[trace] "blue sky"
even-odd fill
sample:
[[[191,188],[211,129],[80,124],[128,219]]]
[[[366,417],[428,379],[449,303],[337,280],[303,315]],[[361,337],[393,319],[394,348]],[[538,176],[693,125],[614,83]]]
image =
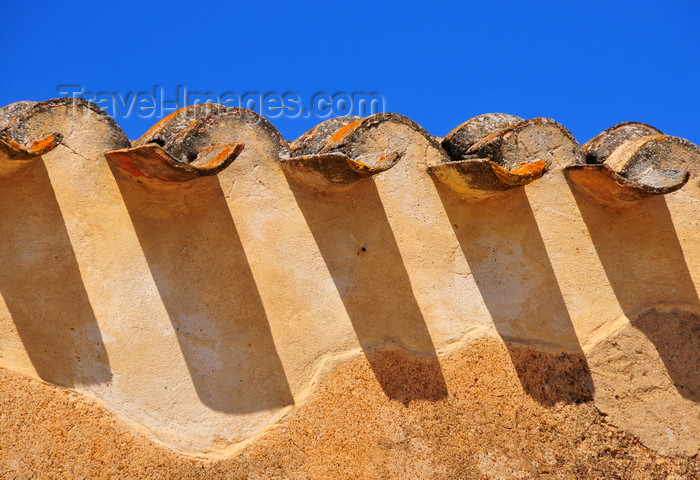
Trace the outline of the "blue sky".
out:
[[[700,2],[668,2],[630,1],[433,2],[424,4],[365,2],[219,2],[203,0],[194,3],[118,2],[63,2],[54,5],[26,0],[3,4],[0,29],[5,48],[1,49],[0,104],[58,97],[58,85],[82,85],[86,90],[116,92],[126,97],[129,92],[152,91],[157,84],[173,99],[178,85],[201,92],[294,92],[306,103],[318,92],[379,92],[384,96],[386,109],[408,116],[436,135],[442,135],[472,116],[488,112],[507,112],[527,118],[545,116],[561,121],[582,142],[615,123],[632,120],[650,123],[666,133],[700,142]],[[287,139],[293,139],[321,120],[280,118],[271,120]],[[116,119],[130,138],[136,138],[157,120],[133,117]]]

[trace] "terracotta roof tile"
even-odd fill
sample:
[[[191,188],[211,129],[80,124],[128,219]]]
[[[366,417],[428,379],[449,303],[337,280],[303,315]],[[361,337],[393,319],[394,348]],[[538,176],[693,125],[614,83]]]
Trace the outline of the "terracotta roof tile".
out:
[[[680,138],[665,135],[655,128],[645,124],[633,122],[626,122],[610,127],[584,144],[583,149],[586,155],[587,165],[570,166],[564,170],[568,179],[589,194],[603,201],[624,201],[635,200],[654,195],[666,194],[680,189],[687,183],[691,170],[695,174],[700,173],[700,150],[697,145]]]
[[[665,135],[650,125],[632,122],[615,125],[580,146],[567,129],[552,119],[540,118],[525,120],[513,115],[498,113],[479,115],[456,127],[442,139],[432,136],[412,120],[395,113],[383,113],[364,118],[349,116],[326,120],[291,142],[286,142],[271,123],[253,111],[210,104],[186,107],[161,120],[131,144],[115,121],[92,103],[80,99],[60,98],[41,102],[19,102],[0,108],[0,175],[8,175],[62,143],[68,147],[91,128],[106,128],[109,144],[119,147],[103,152],[113,165],[133,176],[158,182],[180,182],[221,172],[243,151],[246,135],[267,139],[282,167],[298,181],[320,189],[345,186],[393,167],[411,146],[402,139],[380,148],[373,139],[376,131],[387,125],[401,125],[423,135],[440,161],[426,163],[427,172],[437,180],[462,195],[482,197],[527,184],[539,178],[555,165],[564,169],[569,181],[605,201],[635,199],[650,195],[668,193],[682,187],[690,176],[700,174],[700,148],[686,140]]]

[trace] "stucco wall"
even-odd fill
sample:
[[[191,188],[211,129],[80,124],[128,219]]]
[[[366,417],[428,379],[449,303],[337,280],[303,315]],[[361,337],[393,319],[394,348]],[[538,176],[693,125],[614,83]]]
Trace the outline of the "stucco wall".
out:
[[[561,169],[575,160],[576,142],[541,147],[536,140],[522,140],[550,165],[541,179],[487,198],[472,199],[461,196],[427,173],[426,167],[448,160],[434,138],[409,121],[386,120],[364,130],[354,142],[361,151],[400,151],[400,160],[390,169],[341,188],[321,190],[302,184],[280,164],[281,137],[265,125],[233,121],[210,134],[212,143],[244,142],[243,152],[222,172],[180,183],[161,184],[133,177],[105,159],[105,152],[130,146],[113,121],[96,112],[72,114],[56,110],[33,117],[28,131],[62,133],[59,145],[0,180],[0,365],[90,395],[150,437],[180,452],[198,455],[229,455],[315,394],[318,378],[327,368],[361,353],[367,355],[378,382],[390,397],[393,380],[368,354],[383,348],[403,348],[424,358],[430,365],[414,375],[404,372],[403,383],[416,385],[414,399],[431,398],[443,383],[439,354],[484,335],[553,352],[562,351],[589,356],[588,382],[597,405],[619,426],[630,429],[653,449],[694,455],[700,448],[700,357],[700,305],[696,287],[700,272],[700,165],[690,165],[691,179],[681,190],[636,201],[603,203],[583,193],[568,182]],[[654,331],[650,315],[665,323],[681,314],[680,327]],[[656,392],[624,386],[641,374]],[[610,351],[621,334],[627,339],[614,356]]]

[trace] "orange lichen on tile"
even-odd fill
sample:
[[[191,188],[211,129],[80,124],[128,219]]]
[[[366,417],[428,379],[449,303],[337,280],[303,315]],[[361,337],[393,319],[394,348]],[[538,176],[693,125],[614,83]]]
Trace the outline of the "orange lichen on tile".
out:
[[[330,142],[335,144],[339,143],[347,136],[358,127],[365,120],[361,118],[342,127],[333,134],[330,139]]]
[[[30,146],[25,146],[6,136],[0,136],[0,144],[8,153],[23,157],[26,156],[40,156],[50,151],[58,145],[60,138],[54,134],[50,134],[43,138],[32,142]]]
[[[493,171],[500,180],[509,185],[516,186],[525,185],[542,176],[545,172],[547,166],[545,162],[539,160],[531,163],[522,163],[511,170],[508,170],[495,163],[491,164]]]

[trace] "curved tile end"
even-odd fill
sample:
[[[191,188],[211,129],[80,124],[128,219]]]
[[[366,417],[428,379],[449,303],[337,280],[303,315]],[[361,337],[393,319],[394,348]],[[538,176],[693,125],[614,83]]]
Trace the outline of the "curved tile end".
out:
[[[358,181],[382,172],[394,166],[401,156],[398,152],[392,151],[361,156],[353,159],[341,152],[333,152],[299,156],[281,159],[280,163],[287,172],[299,182],[321,189],[326,189],[336,187],[348,186]]]
[[[658,181],[653,184],[646,184],[628,179],[618,174],[607,163],[599,165],[573,165],[565,168],[564,172],[568,180],[578,188],[590,195],[606,203],[620,201],[636,201],[654,195],[670,193],[681,188],[688,182],[689,173],[677,170],[666,170],[659,173]]]
[[[684,139],[661,134],[657,129],[648,125],[634,122],[627,122],[611,127],[584,144],[584,149],[589,165],[573,165],[565,168],[565,173],[569,181],[602,202],[629,201],[637,200],[653,195],[668,194],[681,188],[688,182],[690,175],[688,168],[700,168],[700,148]]]
[[[154,143],[150,143],[145,145],[106,152],[105,156],[114,166],[139,179],[144,179],[158,183],[169,184],[185,182],[201,177],[217,174],[231,164],[244,148],[244,143],[221,144],[203,148],[191,163],[182,162],[176,159],[159,145]]]
[[[59,133],[54,133],[34,141],[28,147],[22,144],[5,135],[0,134],[0,176],[8,175],[13,173],[36,158],[54,149],[60,142],[62,137]]]
[[[371,151],[367,152],[352,147],[363,144],[361,140],[350,138],[359,129],[366,127],[368,123],[374,121],[373,117],[363,118],[347,116],[326,120],[301,136],[291,144],[291,157],[280,159],[280,164],[296,181],[322,190],[348,186],[358,181],[385,171],[394,166],[401,157],[401,153],[394,150]]]
[[[567,160],[571,162],[582,162],[583,156],[577,143],[566,129],[556,122],[550,119],[523,120],[516,116],[499,113],[491,113],[477,116],[455,128],[443,139],[442,145],[450,155],[451,159],[442,163],[428,167],[429,174],[459,195],[468,197],[485,198],[510,189],[526,185],[543,176],[553,162],[561,163],[564,159],[557,156],[568,153],[566,149],[559,148],[567,142],[571,148]],[[562,150],[558,153],[551,153],[555,150]]]
[[[428,167],[428,173],[458,195],[476,198],[486,198],[514,188],[526,185],[543,176],[547,169],[546,163],[542,161],[536,161],[532,163],[520,165],[511,170],[505,168],[489,159],[479,158],[470,158],[461,160],[446,162]]]

